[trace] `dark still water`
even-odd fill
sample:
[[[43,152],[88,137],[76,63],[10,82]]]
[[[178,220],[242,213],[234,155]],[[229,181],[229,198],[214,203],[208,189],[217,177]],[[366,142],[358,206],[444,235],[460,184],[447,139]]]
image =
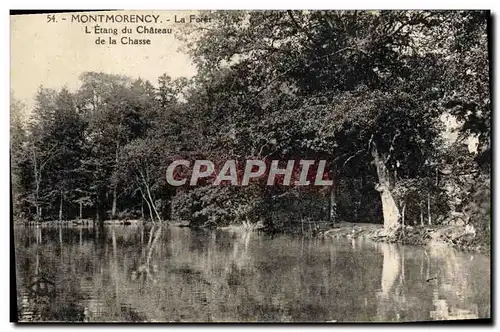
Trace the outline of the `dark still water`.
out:
[[[143,228],[138,226],[111,226],[100,232],[93,228],[15,227],[18,316],[20,321],[76,321],[119,322],[142,321],[167,322],[244,322],[409,321],[484,318],[490,317],[490,268],[489,257],[442,248],[400,246],[363,240],[340,240],[294,237],[286,235],[271,236],[257,233],[237,233],[226,231],[203,231],[172,227]]]

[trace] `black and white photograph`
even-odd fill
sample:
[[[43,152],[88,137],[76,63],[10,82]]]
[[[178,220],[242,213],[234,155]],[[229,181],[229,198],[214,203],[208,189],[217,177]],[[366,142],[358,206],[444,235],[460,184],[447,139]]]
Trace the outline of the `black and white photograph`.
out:
[[[14,323],[356,323],[491,322],[492,112],[491,91],[492,13],[485,10],[177,10],[10,11],[10,220],[12,268],[10,283]]]

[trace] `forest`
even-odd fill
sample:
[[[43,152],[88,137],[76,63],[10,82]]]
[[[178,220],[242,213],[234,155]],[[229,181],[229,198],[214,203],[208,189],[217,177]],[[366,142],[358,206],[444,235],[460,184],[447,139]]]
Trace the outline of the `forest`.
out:
[[[489,11],[215,11],[205,13],[211,20],[202,27],[187,24],[177,35],[198,71],[194,78],[170,77],[159,68],[157,82],[106,73],[86,72],[81,74],[79,88],[73,92],[62,86],[58,91],[40,87],[32,110],[28,110],[21,100],[11,99],[11,179],[13,216],[16,222],[36,222],[90,219],[101,224],[106,220],[143,220],[154,224],[183,222],[193,227],[218,227],[230,225],[259,225],[269,230],[281,231],[300,226],[304,220],[332,224],[343,222],[380,223],[388,232],[405,225],[472,224],[479,235],[489,240],[491,212],[491,101],[489,83]],[[244,164],[246,160],[327,160],[334,185],[329,187],[263,186],[253,182],[247,186],[171,186],[166,182],[167,165],[178,159],[236,160]]]

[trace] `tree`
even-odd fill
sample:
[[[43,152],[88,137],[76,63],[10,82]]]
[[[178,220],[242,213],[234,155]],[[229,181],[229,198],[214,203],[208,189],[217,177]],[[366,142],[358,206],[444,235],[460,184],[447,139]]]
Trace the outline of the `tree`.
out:
[[[120,149],[130,140],[141,135],[145,129],[143,123],[144,109],[151,101],[147,100],[148,95],[138,93],[137,89],[141,88],[142,81],[131,82],[129,78],[116,75],[110,75],[102,73],[85,73],[81,76],[82,84],[78,94],[79,104],[81,111],[88,119],[87,131],[85,135],[88,152],[85,164],[92,176],[93,197],[96,202],[98,219],[103,220],[105,216],[106,195],[111,191],[111,218],[115,217],[117,210],[117,204],[119,184],[117,175]],[[146,97],[146,101],[135,97]]]
[[[27,203],[27,194],[25,189],[29,187],[30,183],[30,179],[29,160],[26,156],[26,145],[27,135],[25,125],[25,105],[13,97],[11,97],[10,112],[10,135],[11,139],[10,148],[10,159],[12,192],[13,212],[15,216],[20,217],[26,213],[29,206]]]
[[[59,220],[63,220],[63,207],[65,202],[71,203],[78,198],[77,189],[80,184],[81,175],[79,171],[81,166],[81,156],[84,146],[84,124],[80,116],[77,111],[73,96],[64,87],[57,95],[55,103],[55,111],[51,134],[54,141],[56,141],[59,147],[57,156],[52,161],[52,168],[51,173],[55,174],[51,181],[51,186],[58,190],[59,210]]]
[[[444,80],[448,83],[448,90],[442,102],[446,110],[451,114],[455,116],[461,125],[460,130],[460,135],[462,139],[472,136],[478,140],[478,160],[488,173],[491,162],[491,114],[490,67],[488,59],[489,50],[488,35],[489,13],[485,11],[468,11],[455,13],[453,19],[449,21],[450,30],[454,32],[454,38],[449,41],[447,57],[445,59],[447,69]]]
[[[358,157],[357,164],[371,156],[379,182],[375,187],[380,194],[384,213],[384,224],[387,231],[393,231],[399,225],[399,210],[391,192],[394,184],[389,171],[396,163],[423,164],[429,156],[430,143],[439,131],[439,112],[435,103],[444,93],[441,82],[443,69],[438,61],[439,57],[431,52],[429,47],[435,40],[419,40],[418,34],[430,30],[447,18],[446,13],[410,12],[325,12],[321,11],[303,12],[215,12],[210,28],[192,33],[191,52],[203,78],[198,78],[207,88],[209,114],[213,111],[215,117],[222,116],[233,134],[236,138],[233,142],[247,143],[245,131],[251,130],[252,141],[267,145],[267,150],[276,156],[289,156],[294,154],[322,156],[327,153],[337,169]],[[276,123],[276,118],[293,125],[275,127],[273,131],[258,131],[263,124]],[[276,138],[267,141],[258,139],[260,133],[272,133]],[[251,151],[251,146],[238,146],[238,151]],[[246,120],[255,125],[241,126],[241,122]],[[231,86],[230,95],[224,94],[227,86]],[[409,169],[407,176],[415,176],[415,171]],[[433,71],[424,70],[432,65]],[[370,167],[366,161],[363,167]]]
[[[145,139],[136,139],[125,146],[123,150],[123,159],[120,164],[125,166],[124,173],[124,177],[128,179],[132,179],[142,198],[146,203],[149,210],[150,217],[152,221],[156,220],[161,223],[162,219],[159,207],[155,195],[159,188],[162,188],[161,184],[165,173],[161,172],[162,168],[160,163],[162,150],[158,142],[146,137]]]
[[[50,202],[53,197],[55,192],[51,186],[48,177],[47,169],[52,161],[60,152],[61,147],[59,143],[52,134],[52,123],[54,122],[56,110],[56,92],[52,90],[40,88],[36,100],[36,104],[33,117],[29,127],[30,136],[28,144],[29,146],[28,151],[30,158],[30,168],[32,169],[33,185],[34,189],[32,192],[30,200],[35,207],[36,211],[36,218],[40,221],[43,217],[43,207],[50,207]]]

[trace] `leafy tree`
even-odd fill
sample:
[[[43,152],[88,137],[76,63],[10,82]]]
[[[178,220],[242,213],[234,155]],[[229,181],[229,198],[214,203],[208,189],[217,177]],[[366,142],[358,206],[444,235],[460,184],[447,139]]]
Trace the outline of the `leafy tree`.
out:
[[[215,118],[222,112],[232,130],[225,131],[244,138],[232,140],[243,144],[258,141],[259,133],[271,133],[278,136],[260,143],[270,145],[275,142],[270,150],[274,155],[285,156],[296,154],[329,155],[338,170],[351,158],[364,156],[374,162],[379,182],[376,188],[381,194],[386,229],[390,230],[398,226],[399,212],[392,194],[393,182],[388,169],[397,163],[422,164],[429,155],[429,143],[438,133],[438,110],[434,104],[443,94],[440,83],[442,69],[435,54],[426,51],[425,46],[434,41],[418,41],[417,34],[436,25],[444,14],[435,15],[423,12],[288,12],[213,12],[213,26],[201,33],[196,34],[191,53],[195,58],[203,76],[208,74],[210,80],[221,74],[227,81],[222,87],[231,86],[231,96],[223,95],[227,88],[214,87],[212,82],[206,83],[212,103]],[[248,127],[238,124],[252,117],[257,128],[251,140],[244,139]],[[281,123],[289,121],[290,125],[273,127],[273,131],[259,131],[258,126],[276,124],[276,118]],[[249,151],[251,146],[238,146],[238,151]],[[413,50],[414,44],[424,44],[417,50]],[[434,71],[422,70],[433,65]]]
[[[491,111],[488,70],[487,12],[465,11],[217,11],[205,13],[213,19],[202,28],[186,24],[181,34],[188,52],[197,66],[198,74],[190,80],[160,75],[156,86],[147,81],[115,75],[89,72],[82,74],[80,88],[73,95],[63,88],[59,92],[40,88],[29,125],[23,125],[18,116],[21,105],[13,101],[11,113],[13,187],[20,203],[16,209],[39,218],[95,216],[96,220],[143,215],[155,223],[170,219],[187,219],[194,225],[208,227],[238,223],[252,228],[256,223],[279,231],[307,219],[352,220],[383,220],[386,233],[394,233],[402,222],[433,223],[447,222],[445,215],[458,211],[468,213],[475,227],[485,232],[489,226],[485,207],[478,203],[489,190]],[[216,186],[210,185],[180,188],[167,185],[165,177],[166,167],[178,156],[189,160],[210,159],[217,164],[232,158],[241,163],[249,159],[273,160],[308,159],[328,161],[327,173],[335,184],[329,188],[305,188],[262,185],[259,180],[246,187]],[[448,144],[443,134],[445,126],[442,120],[444,113],[458,120],[460,136],[455,144]],[[472,156],[463,145],[471,136],[479,141],[478,152]],[[473,185],[470,180],[476,176],[487,183],[483,186]]]
[[[29,172],[29,160],[26,155],[26,140],[27,134],[25,126],[25,105],[21,102],[13,97],[11,97],[10,110],[10,138],[11,136],[10,150],[11,180],[13,208],[13,214],[17,217],[22,217],[29,209],[29,204],[27,204],[27,199],[28,199],[26,190],[29,186],[31,181],[31,176]]]

